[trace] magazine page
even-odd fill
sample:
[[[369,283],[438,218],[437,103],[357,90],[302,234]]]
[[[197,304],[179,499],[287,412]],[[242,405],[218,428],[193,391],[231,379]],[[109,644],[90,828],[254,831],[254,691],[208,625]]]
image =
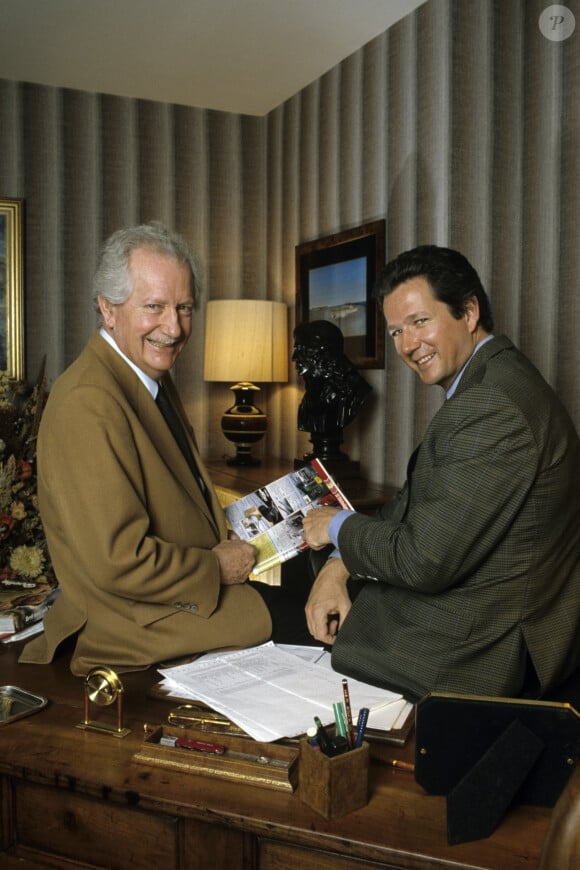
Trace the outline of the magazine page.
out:
[[[317,459],[308,464],[291,472],[225,507],[226,516],[231,529],[243,539],[251,542],[257,549],[256,565],[251,575],[257,576],[307,549],[302,537],[302,521],[307,512],[316,506],[334,506],[351,509],[350,503],[321,463]]]

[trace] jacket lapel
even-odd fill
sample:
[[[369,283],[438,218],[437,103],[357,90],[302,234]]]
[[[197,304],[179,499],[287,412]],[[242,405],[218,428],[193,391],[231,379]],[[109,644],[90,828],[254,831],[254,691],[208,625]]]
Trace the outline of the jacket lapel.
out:
[[[154,447],[163,458],[174,477],[197,504],[219,535],[219,523],[215,520],[221,509],[214,491],[213,485],[202,462],[192,431],[172,380],[169,374],[163,378],[164,385],[183,425],[194,457],[198,465],[200,473],[210,494],[211,510],[205,498],[169,428],[150,393],[135,373],[115,350],[98,333],[93,339],[93,348],[103,364],[112,372],[129,404],[142,423]]]

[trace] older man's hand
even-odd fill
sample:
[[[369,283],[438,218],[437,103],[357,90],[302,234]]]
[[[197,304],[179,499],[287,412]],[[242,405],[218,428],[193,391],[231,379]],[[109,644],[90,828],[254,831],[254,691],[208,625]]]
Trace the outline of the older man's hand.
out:
[[[332,542],[328,534],[328,528],[333,517],[338,513],[340,509],[324,507],[314,508],[307,513],[303,521],[303,533],[304,541],[314,550],[319,550]]]
[[[212,549],[219,562],[221,585],[232,585],[244,583],[255,564],[256,556],[256,550],[254,546],[233,536],[230,540],[222,541]]]

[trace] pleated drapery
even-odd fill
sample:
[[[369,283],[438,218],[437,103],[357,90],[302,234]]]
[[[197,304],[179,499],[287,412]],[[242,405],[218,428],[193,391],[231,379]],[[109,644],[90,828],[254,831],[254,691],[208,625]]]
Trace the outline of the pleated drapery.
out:
[[[296,244],[385,217],[387,258],[417,244],[430,242],[457,247],[474,263],[493,302],[497,332],[505,332],[528,354],[561,396],[580,428],[580,317],[578,175],[580,112],[580,26],[566,41],[550,41],[537,24],[546,3],[535,0],[431,0],[263,118],[0,80],[0,196],[25,199],[26,372],[33,379],[45,354],[49,376],[53,380],[79,353],[98,323],[91,304],[91,279],[101,241],[120,225],[160,219],[185,234],[198,254],[204,278],[204,302],[196,316],[193,336],[177,367],[177,381],[204,452],[228,454],[231,448],[220,433],[219,420],[231,397],[225,385],[202,382],[204,303],[211,298],[268,298],[286,302],[290,309],[289,344],[295,319],[294,251]],[[372,398],[345,433],[345,449],[371,480],[398,483],[404,478],[406,462],[441,400],[441,391],[421,385],[396,357],[387,339],[386,368],[362,372],[373,388]],[[269,432],[257,450],[292,460],[309,448],[307,435],[297,431],[296,415],[303,388],[291,365],[288,385],[263,387],[259,404],[269,415]],[[580,1],[567,3],[580,25]]]

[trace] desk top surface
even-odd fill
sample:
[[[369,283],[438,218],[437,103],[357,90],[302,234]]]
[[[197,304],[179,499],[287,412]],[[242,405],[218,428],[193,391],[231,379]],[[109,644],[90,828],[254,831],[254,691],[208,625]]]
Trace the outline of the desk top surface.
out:
[[[155,670],[121,675],[124,689],[122,698],[123,724],[132,731],[122,740],[76,728],[83,721],[84,695],[83,681],[70,674],[66,653],[47,666],[23,665],[16,663],[21,644],[0,645],[0,685],[16,686],[47,697],[50,703],[43,711],[0,727],[0,772],[53,787],[72,788],[82,794],[137,806],[145,810],[172,813],[207,821],[220,822],[291,842],[409,868],[461,867],[468,868],[536,868],[552,810],[532,807],[511,808],[492,837],[475,842],[451,846],[447,843],[445,798],[425,794],[408,771],[397,770],[379,763],[391,757],[412,762],[415,749],[412,737],[405,747],[371,744],[370,799],[366,807],[330,822],[301,802],[298,790],[293,793],[279,792],[240,783],[225,782],[198,775],[146,767],[132,760],[142,743],[145,723],[155,725],[165,724],[172,704],[150,694],[160,677]],[[115,706],[91,709],[91,717],[116,723]]]

